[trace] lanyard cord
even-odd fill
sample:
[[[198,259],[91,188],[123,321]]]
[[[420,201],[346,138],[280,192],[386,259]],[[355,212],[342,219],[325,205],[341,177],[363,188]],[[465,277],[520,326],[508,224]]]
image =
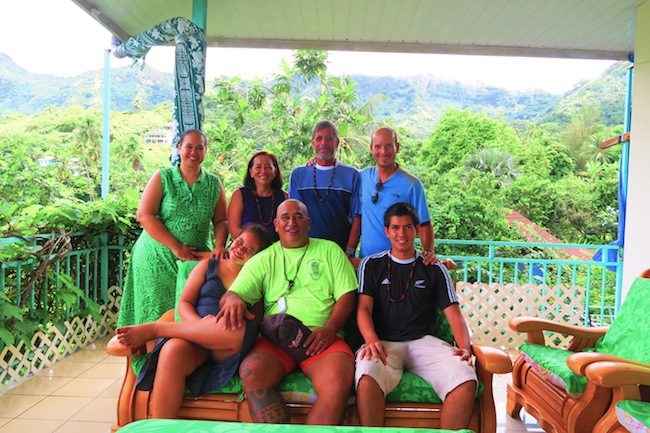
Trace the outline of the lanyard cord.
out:
[[[308,250],[309,246],[309,240],[307,246],[301,256],[297,264],[296,272],[293,279],[288,279],[286,271],[287,265],[286,265],[284,249],[282,246],[280,246],[282,254],[283,262],[283,274],[288,283],[288,292],[290,292],[295,285],[295,281],[298,275],[301,264]]]

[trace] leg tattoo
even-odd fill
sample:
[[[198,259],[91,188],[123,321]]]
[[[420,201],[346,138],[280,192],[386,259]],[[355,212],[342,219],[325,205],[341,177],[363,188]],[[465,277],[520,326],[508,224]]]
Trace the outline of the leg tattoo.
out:
[[[289,423],[290,418],[289,413],[279,393],[274,388],[254,389],[246,395],[247,400],[253,420],[258,423],[275,423],[280,424],[285,423]]]

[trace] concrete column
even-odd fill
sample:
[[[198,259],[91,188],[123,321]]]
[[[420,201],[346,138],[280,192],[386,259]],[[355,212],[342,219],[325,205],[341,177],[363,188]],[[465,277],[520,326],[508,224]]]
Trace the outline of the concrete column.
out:
[[[632,95],[632,113],[628,189],[623,274],[623,300],[631,284],[641,271],[650,267],[650,121],[650,53],[650,1],[646,1],[636,9],[635,46],[635,64]]]

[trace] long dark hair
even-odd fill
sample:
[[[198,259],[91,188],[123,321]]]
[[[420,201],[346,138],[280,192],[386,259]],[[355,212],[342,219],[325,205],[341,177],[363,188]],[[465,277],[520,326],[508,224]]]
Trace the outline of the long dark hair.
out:
[[[273,153],[265,151],[258,151],[249,159],[243,182],[244,186],[245,186],[255,191],[256,187],[254,179],[250,176],[250,171],[253,165],[254,159],[259,156],[265,156],[269,157],[276,170],[276,175],[271,184],[271,189],[277,191],[281,190],[283,182],[282,176],[277,157]]]

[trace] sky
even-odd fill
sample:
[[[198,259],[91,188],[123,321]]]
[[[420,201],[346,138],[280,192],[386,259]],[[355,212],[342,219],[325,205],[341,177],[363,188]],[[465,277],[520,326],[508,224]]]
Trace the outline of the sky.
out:
[[[514,90],[540,89],[557,94],[570,90],[576,83],[597,77],[614,62],[601,60],[556,59],[422,54],[338,52],[329,53],[328,73],[335,75],[354,74],[390,76],[433,75],[441,79],[455,80],[467,84],[483,84]],[[72,76],[88,71],[102,68],[104,63],[104,50],[110,48],[111,34],[70,0],[0,0],[0,52],[8,55],[20,66],[32,73]],[[291,54],[289,50],[209,48],[206,59],[206,78],[211,79],[220,75],[237,75],[244,78],[263,77],[277,71],[282,58],[290,59]],[[146,64],[164,72],[173,72],[173,47],[154,47],[147,56]],[[111,67],[128,66],[133,62],[128,59],[119,59],[111,56]]]

